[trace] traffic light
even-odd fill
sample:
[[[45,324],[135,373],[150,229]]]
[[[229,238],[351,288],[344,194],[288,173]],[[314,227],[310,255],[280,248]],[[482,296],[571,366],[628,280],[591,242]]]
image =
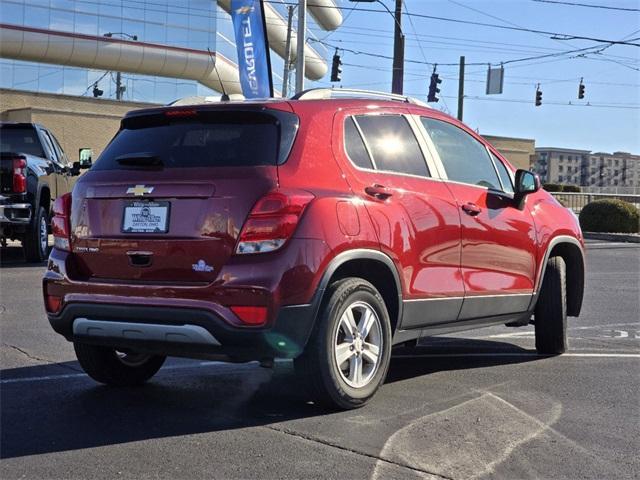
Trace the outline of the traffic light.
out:
[[[583,83],[582,77],[581,79],[578,91],[578,99],[583,99],[585,95],[585,86]]]
[[[340,56],[337,49],[333,57],[331,75],[331,82],[340,82],[341,80],[342,68],[342,64]]]
[[[439,74],[434,72],[431,76],[430,84],[429,89],[428,96],[427,98],[428,102],[439,102],[437,95],[441,90],[437,87],[443,81],[439,78]]]
[[[93,86],[93,97],[96,98],[102,96],[104,92],[103,91],[103,90],[98,88],[97,81]]]
[[[542,91],[540,90],[540,86],[539,83],[536,89],[535,104],[535,106],[540,106],[542,103]]]

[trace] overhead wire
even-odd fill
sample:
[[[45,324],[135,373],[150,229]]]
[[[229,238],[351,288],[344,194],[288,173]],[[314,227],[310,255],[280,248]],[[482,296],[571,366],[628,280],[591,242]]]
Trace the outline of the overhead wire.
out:
[[[573,2],[556,0],[532,0],[533,2],[542,3],[562,5],[569,6],[574,6],[591,8],[612,10],[625,11],[636,12],[640,12],[640,9],[636,8],[621,7],[617,7],[605,5],[587,4],[577,2]]]

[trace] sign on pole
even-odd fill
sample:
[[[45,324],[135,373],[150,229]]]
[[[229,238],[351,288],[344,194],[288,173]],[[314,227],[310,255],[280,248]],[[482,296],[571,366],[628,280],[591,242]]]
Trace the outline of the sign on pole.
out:
[[[264,98],[273,97],[273,88],[270,59],[270,55],[262,0],[231,0],[231,15],[235,33],[235,37],[238,55],[238,66],[242,91],[245,98]]]
[[[487,95],[494,94],[503,94],[504,68],[502,65],[498,68],[492,68],[489,66],[487,75],[486,92]]]

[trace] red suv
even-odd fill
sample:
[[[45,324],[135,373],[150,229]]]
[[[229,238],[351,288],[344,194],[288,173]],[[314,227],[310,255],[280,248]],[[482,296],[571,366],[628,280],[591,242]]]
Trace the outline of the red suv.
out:
[[[122,121],[120,130],[91,169],[77,183],[72,193],[57,200],[52,224],[55,242],[43,283],[46,310],[53,329],[74,343],[79,363],[92,378],[105,384],[130,385],[145,382],[159,370],[166,356],[222,359],[239,362],[291,357],[318,400],[344,409],[365,405],[385,379],[392,347],[425,336],[495,324],[534,325],[537,351],[556,355],[566,349],[566,317],[579,315],[583,298],[584,266],[583,239],[576,216],[541,189],[534,173],[514,169],[490,144],[459,121],[408,98],[354,93],[351,98],[338,98],[328,90],[314,90],[290,99],[164,107],[130,112]]]

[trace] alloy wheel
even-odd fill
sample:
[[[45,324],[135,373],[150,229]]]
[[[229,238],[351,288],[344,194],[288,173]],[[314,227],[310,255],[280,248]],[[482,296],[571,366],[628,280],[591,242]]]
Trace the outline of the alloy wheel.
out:
[[[340,375],[347,385],[356,388],[361,388],[367,385],[375,375],[378,369],[383,347],[383,338],[380,320],[374,309],[367,303],[359,301],[348,306],[344,311],[339,321],[334,340],[334,355]]]

